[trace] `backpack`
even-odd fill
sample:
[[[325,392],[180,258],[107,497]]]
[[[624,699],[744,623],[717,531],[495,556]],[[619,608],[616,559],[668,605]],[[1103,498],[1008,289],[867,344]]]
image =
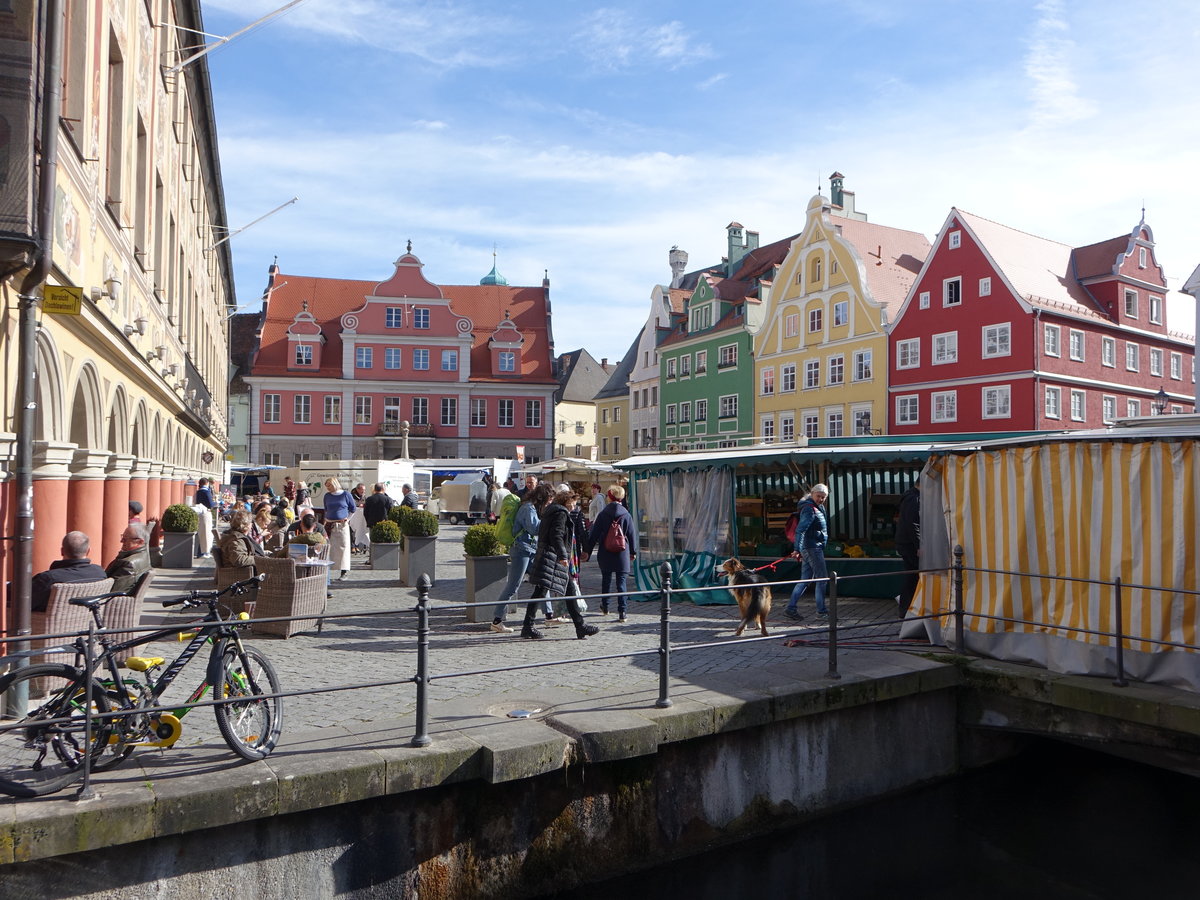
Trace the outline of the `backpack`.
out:
[[[516,515],[521,503],[521,498],[514,493],[510,493],[503,499],[500,512],[496,526],[497,536],[500,542],[508,546],[512,546],[520,535],[521,531],[516,522]]]
[[[620,553],[626,550],[627,546],[626,538],[619,519],[614,518],[611,523],[604,540],[604,548],[608,551],[614,553]]]
[[[799,512],[794,512],[789,515],[785,525],[785,536],[787,541],[794,544],[796,532],[798,526],[799,516]]]

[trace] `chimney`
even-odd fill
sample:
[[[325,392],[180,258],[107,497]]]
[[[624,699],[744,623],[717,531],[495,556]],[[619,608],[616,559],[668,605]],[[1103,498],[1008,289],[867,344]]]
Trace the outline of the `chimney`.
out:
[[[830,198],[832,206],[839,208],[843,207],[844,201],[843,191],[844,175],[836,170],[830,177]]]
[[[672,278],[670,284],[670,288],[677,288],[681,285],[683,276],[688,262],[688,256],[687,252],[680,249],[674,245],[669,252],[669,264],[672,274]]]
[[[607,358],[602,358],[601,363],[602,370],[603,369],[607,369],[608,365],[608,361]]]

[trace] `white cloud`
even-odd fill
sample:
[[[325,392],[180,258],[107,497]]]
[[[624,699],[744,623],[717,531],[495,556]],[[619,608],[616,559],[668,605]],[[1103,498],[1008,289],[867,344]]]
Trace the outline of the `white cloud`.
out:
[[[1076,82],[1073,63],[1076,52],[1076,46],[1070,35],[1070,25],[1066,18],[1062,0],[1040,0],[1036,7],[1039,17],[1035,24],[1025,59],[1025,74],[1031,80],[1030,92],[1033,105],[1030,116],[1034,128],[1069,125],[1091,117],[1095,112],[1094,104],[1080,96],[1080,85]]]
[[[711,88],[728,77],[728,73],[722,72],[713,75],[697,84],[698,89],[703,90],[707,90]]]
[[[621,69],[664,66],[672,69],[711,58],[714,54],[711,46],[703,42],[697,42],[678,20],[659,25],[650,25],[622,9],[602,8],[589,15],[576,33],[575,40],[581,51],[599,69],[617,70]]]

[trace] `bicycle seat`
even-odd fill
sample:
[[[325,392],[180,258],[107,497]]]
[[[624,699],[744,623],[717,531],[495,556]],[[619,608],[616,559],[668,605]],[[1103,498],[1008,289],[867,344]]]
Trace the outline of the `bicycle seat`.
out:
[[[161,665],[166,661],[161,657],[138,657],[134,656],[126,659],[124,664],[126,668],[136,671],[143,672]]]

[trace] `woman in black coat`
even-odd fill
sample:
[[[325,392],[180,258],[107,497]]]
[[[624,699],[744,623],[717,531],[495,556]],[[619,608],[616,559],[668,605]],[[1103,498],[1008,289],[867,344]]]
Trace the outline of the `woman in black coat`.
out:
[[[541,514],[536,555],[530,567],[530,579],[536,587],[528,604],[521,634],[523,638],[540,639],[544,635],[534,627],[539,600],[548,596],[563,596],[567,592],[570,581],[570,563],[573,554],[574,528],[566,503],[574,495],[568,490],[557,493],[553,501]],[[584,639],[599,632],[597,627],[585,624],[575,602],[568,602],[566,606],[576,630],[577,638]]]

